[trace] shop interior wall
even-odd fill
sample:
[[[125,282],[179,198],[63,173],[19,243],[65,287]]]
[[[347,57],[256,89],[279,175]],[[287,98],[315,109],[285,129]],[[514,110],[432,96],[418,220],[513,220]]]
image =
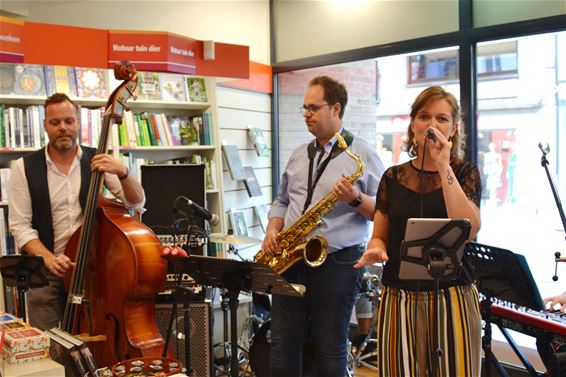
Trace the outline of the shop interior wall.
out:
[[[242,165],[252,167],[262,192],[261,196],[250,197],[242,181],[232,179],[224,162],[223,165],[223,180],[225,220],[226,230],[231,228],[228,212],[232,210],[240,211],[244,213],[248,236],[263,240],[263,232],[258,217],[254,211],[254,206],[265,204],[271,204],[272,192],[272,168],[271,157],[258,157],[247,131],[249,126],[260,128],[269,147],[271,150],[271,97],[265,94],[224,87],[220,84],[217,88],[217,114],[221,142],[237,146]],[[244,244],[242,245],[234,245],[242,258],[251,259],[259,251],[260,245],[256,244]],[[235,253],[226,253],[229,258],[239,258]]]
[[[458,7],[460,0],[441,0],[365,1],[361,0],[341,1],[311,1],[275,0],[275,29],[276,39],[274,64],[282,62],[362,48],[457,31],[459,27]],[[479,27],[557,15],[566,14],[566,2],[558,0],[491,1],[474,0],[474,24]]]

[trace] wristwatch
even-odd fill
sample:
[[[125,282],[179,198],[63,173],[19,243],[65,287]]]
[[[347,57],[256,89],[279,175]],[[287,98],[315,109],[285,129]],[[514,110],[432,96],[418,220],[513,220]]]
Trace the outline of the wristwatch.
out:
[[[359,192],[357,198],[350,202],[348,204],[353,207],[357,207],[361,205],[362,203],[362,194],[363,193]]]

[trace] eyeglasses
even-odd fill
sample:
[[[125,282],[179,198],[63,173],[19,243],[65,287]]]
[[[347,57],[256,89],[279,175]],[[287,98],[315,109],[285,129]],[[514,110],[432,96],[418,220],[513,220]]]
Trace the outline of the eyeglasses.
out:
[[[304,105],[299,108],[299,110],[302,114],[303,113],[306,111],[311,115],[317,112],[323,107],[325,106],[329,106],[330,107],[331,105],[327,103],[322,103],[324,104],[316,105]]]

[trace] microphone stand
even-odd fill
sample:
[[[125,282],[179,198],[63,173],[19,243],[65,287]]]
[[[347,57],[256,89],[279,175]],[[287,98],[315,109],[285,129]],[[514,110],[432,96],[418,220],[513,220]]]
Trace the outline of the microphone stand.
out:
[[[558,192],[554,183],[548,167],[549,162],[546,157],[550,150],[549,146],[543,147],[542,143],[539,142],[538,146],[542,153],[541,164],[544,168],[555,200],[557,208],[559,212],[562,224],[565,234],[565,241],[566,239],[566,217],[561,202]],[[561,258],[561,253],[556,251],[555,256],[555,273],[552,279],[554,281],[558,281],[557,268],[559,262],[566,262],[566,258]]]

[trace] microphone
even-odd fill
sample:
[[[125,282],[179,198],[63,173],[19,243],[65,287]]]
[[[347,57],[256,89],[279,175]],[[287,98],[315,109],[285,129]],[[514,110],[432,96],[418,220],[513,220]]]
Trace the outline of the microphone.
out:
[[[183,199],[184,199],[189,207],[192,208],[196,215],[208,221],[210,225],[217,225],[219,221],[219,217],[215,214],[213,214],[209,211],[191,200],[183,196],[179,197]]]
[[[436,139],[436,137],[433,131],[429,128],[428,130],[427,128],[426,134],[425,132],[426,137],[432,140],[433,141],[437,140]]]

